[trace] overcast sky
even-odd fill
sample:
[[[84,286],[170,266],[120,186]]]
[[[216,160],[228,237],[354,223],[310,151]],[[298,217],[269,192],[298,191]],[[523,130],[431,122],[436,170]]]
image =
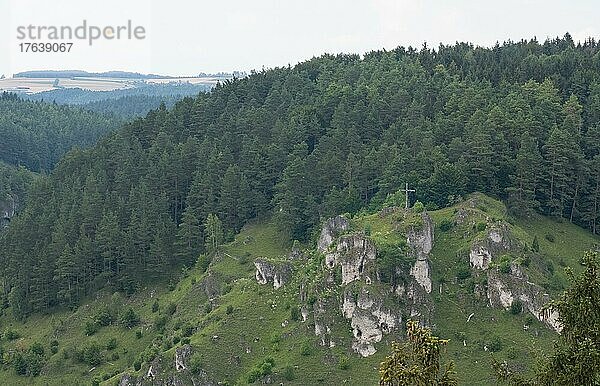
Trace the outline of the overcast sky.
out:
[[[173,75],[195,75],[201,72],[209,72],[258,69],[291,64],[325,53],[360,53],[383,48],[391,49],[400,45],[420,47],[426,41],[431,48],[442,42],[470,41],[478,45],[490,46],[499,41],[536,37],[540,40],[570,32],[576,40],[590,36],[599,37],[600,6],[596,0],[559,1],[555,0],[511,0],[495,1],[473,0],[381,0],[359,1],[337,0],[218,0],[104,0],[100,1],[68,0],[0,0],[0,74],[9,75],[21,71],[39,69],[80,69],[90,71],[122,70]],[[147,29],[147,36],[145,40],[104,41],[88,46],[86,42],[76,41],[71,53],[21,53],[18,44],[32,40],[17,40],[17,27],[31,25],[79,26],[84,18],[91,24],[102,26],[117,26],[126,24],[128,20]]]

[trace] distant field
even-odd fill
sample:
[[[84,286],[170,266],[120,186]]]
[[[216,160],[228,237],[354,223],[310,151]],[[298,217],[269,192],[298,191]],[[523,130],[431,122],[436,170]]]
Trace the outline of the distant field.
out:
[[[154,84],[161,84],[182,82],[183,83],[214,85],[223,78],[215,77],[166,78],[145,79],[115,78],[73,77],[75,78],[15,78],[0,79],[0,92],[12,92],[30,94],[53,90],[63,88],[78,88],[95,91],[110,91],[135,87],[141,83]],[[58,88],[54,85],[56,79],[58,79]]]

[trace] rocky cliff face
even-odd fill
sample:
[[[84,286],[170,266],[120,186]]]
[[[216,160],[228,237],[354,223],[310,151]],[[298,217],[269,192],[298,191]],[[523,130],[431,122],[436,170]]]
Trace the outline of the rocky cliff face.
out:
[[[325,263],[330,270],[337,266],[341,266],[342,282],[343,286],[353,281],[361,279],[371,282],[374,271],[374,264],[376,256],[376,251],[374,243],[362,233],[356,233],[356,234],[340,237],[336,248],[325,256]],[[368,270],[371,274],[369,276]]]
[[[4,197],[0,197],[0,229],[7,227],[11,220],[15,216],[17,209],[18,203],[16,198],[8,194]]]
[[[349,221],[345,217],[341,216],[337,216],[327,220],[323,226],[320,235],[317,245],[318,252],[325,253],[332,244],[336,238],[349,229]]]
[[[506,224],[496,225],[488,231],[486,237],[473,243],[469,256],[470,267],[481,270],[487,270],[492,262],[493,257],[497,257],[518,247],[518,243],[513,238]]]
[[[188,362],[193,350],[190,345],[185,345],[176,349],[174,355],[174,361],[168,361],[167,358],[159,357],[155,358],[148,366],[141,371],[142,375],[137,377],[129,374],[124,374],[119,381],[119,386],[185,386],[189,385],[204,386],[216,386],[218,383],[212,380],[205,371],[201,369],[196,373],[192,373],[188,367]]]
[[[423,213],[421,217],[423,222],[423,227],[420,229],[411,228],[407,233],[407,243],[411,249],[411,253],[416,259],[416,261],[411,269],[410,273],[416,281],[427,293],[431,293],[432,289],[431,273],[429,261],[429,255],[433,247],[434,239],[434,228],[433,223],[430,217],[427,213]]]
[[[340,297],[331,299],[320,299],[313,305],[313,313],[315,324],[315,334],[321,339],[321,345],[332,347],[337,343],[331,338],[331,327],[335,320],[332,312],[340,312],[345,319],[349,320],[352,331],[351,349],[363,357],[372,355],[377,351],[376,345],[387,334],[400,332],[404,314],[428,324],[433,308],[433,303],[429,294],[432,289],[429,255],[432,249],[434,240],[434,229],[432,219],[425,213],[421,215],[422,226],[409,228],[405,235],[409,248],[408,257],[415,260],[409,270],[399,263],[395,269],[397,276],[405,278],[399,282],[382,282],[378,269],[378,254],[376,245],[371,238],[362,232],[347,233],[350,227],[347,220],[339,216],[325,221],[318,244],[318,250],[325,255],[325,270],[329,273],[326,280],[329,286],[339,289]],[[332,278],[337,269],[341,274],[340,283],[332,285]]]
[[[493,265],[502,255],[510,252],[521,253],[522,247],[512,235],[507,224],[496,224],[486,234],[485,238],[475,241],[472,245],[469,256],[469,263],[475,275],[487,275],[487,284],[485,292],[489,306],[510,309],[514,301],[519,300],[523,307],[523,311],[528,312],[552,329],[560,333],[562,327],[558,321],[559,314],[555,311],[546,310],[544,306],[551,300],[549,295],[538,285],[530,281],[523,268],[515,262],[511,263],[509,272],[501,273],[498,267]]]
[[[262,284],[273,283],[274,289],[278,289],[290,280],[292,272],[291,265],[287,262],[274,262],[262,259],[257,259],[254,263],[256,270],[255,276],[258,283]]]

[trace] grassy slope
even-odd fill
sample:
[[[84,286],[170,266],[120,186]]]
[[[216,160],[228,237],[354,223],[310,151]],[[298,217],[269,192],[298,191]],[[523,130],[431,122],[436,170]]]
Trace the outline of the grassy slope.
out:
[[[15,322],[7,311],[0,319],[0,330],[14,329],[23,337],[13,341],[1,341],[5,351],[27,347],[34,342],[43,342],[49,361],[41,376],[34,378],[17,377],[9,365],[0,372],[0,384],[89,384],[93,378],[110,377],[107,384],[115,384],[124,370],[135,375],[132,365],[141,352],[157,340],[165,358],[172,362],[174,348],[164,343],[176,336],[181,337],[185,324],[198,327],[190,339],[201,354],[203,367],[219,381],[227,381],[231,384],[244,384],[251,369],[269,355],[275,359],[274,381],[289,384],[376,384],[378,367],[393,336],[384,337],[375,356],[363,359],[350,352],[351,335],[349,321],[339,318],[332,333],[337,345],[332,349],[319,347],[312,323],[290,320],[290,309],[298,304],[299,278],[278,290],[257,284],[254,278],[254,259],[260,257],[281,258],[291,249],[283,244],[275,226],[269,223],[247,225],[233,242],[223,247],[222,254],[205,274],[196,268],[189,270],[171,291],[163,286],[145,288],[129,299],[107,293],[71,312],[66,310],[47,315],[30,317],[25,323]],[[490,384],[490,353],[483,350],[484,345],[499,341],[503,349],[493,355],[527,365],[531,364],[530,348],[549,349],[556,335],[535,321],[526,332],[522,326],[532,318],[486,307],[485,300],[476,300],[469,290],[472,279],[456,280],[456,271],[465,257],[456,251],[465,251],[473,238],[480,236],[476,229],[464,224],[446,232],[436,231],[435,245],[431,255],[433,272],[436,334],[451,339],[447,354],[455,361],[462,384]],[[529,243],[537,235],[544,261],[553,261],[555,281],[548,285],[549,293],[557,293],[566,281],[562,266],[578,267],[577,258],[599,240],[580,228],[541,217],[511,224],[511,231],[524,243]],[[91,337],[85,336],[83,325],[106,306],[117,309],[134,308],[142,320],[141,325],[130,330],[116,325],[102,328]],[[371,215],[354,219],[354,227],[368,227],[377,243],[401,244],[403,236],[393,230],[393,218]],[[106,361],[90,372],[91,366],[64,357],[75,347],[82,347],[94,340],[103,346],[114,336],[119,346],[113,350],[102,350]],[[503,205],[481,196],[474,220],[484,222],[486,217],[500,220],[505,218]],[[156,318],[164,314],[170,303],[178,304],[176,311],[169,317],[163,334],[151,326]],[[436,225],[455,216],[456,208],[447,208],[430,213]],[[314,260],[297,269],[309,274],[319,269],[319,259]],[[59,353],[49,356],[49,342],[55,338],[59,341]],[[205,287],[223,293],[221,297],[210,299]],[[152,313],[152,304],[158,297],[160,306],[158,312]],[[348,358],[347,368],[339,365],[341,358]],[[532,262],[531,275],[537,274],[537,264]],[[555,236],[555,242],[546,240],[547,233]],[[445,283],[441,294],[439,290],[440,280]],[[143,331],[141,339],[135,336],[138,330]],[[475,314],[467,324],[467,316]]]

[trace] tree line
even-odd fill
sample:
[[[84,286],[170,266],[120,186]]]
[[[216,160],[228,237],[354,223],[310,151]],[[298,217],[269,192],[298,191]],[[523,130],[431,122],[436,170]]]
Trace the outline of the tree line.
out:
[[[218,220],[226,240],[252,218],[272,216],[290,240],[309,240],[322,219],[339,213],[378,209],[388,196],[409,184],[416,189],[416,198],[430,209],[449,205],[470,192],[479,191],[506,200],[513,214],[526,217],[536,212],[561,217],[597,232],[600,186],[600,58],[598,42],[591,40],[576,45],[569,35],[540,43],[535,40],[505,43],[488,49],[465,44],[417,49],[400,47],[391,51],[375,51],[363,55],[325,55],[291,67],[254,72],[248,78],[225,81],[209,93],[183,99],[171,109],[161,107],[128,124],[87,151],[74,150],[62,159],[49,177],[34,181],[27,207],[4,234],[0,272],[6,297],[19,317],[54,307],[76,305],[81,298],[106,285],[131,292],[145,280],[166,278],[182,265],[192,264],[209,244],[205,224]]]

